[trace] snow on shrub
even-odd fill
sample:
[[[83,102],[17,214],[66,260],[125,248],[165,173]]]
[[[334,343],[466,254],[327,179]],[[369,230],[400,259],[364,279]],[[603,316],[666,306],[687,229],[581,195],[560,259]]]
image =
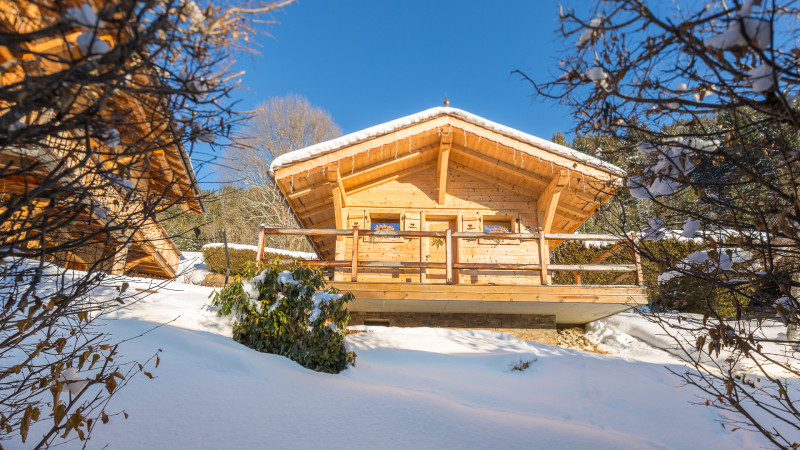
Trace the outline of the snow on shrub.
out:
[[[319,372],[338,373],[354,363],[355,353],[347,351],[344,345],[345,329],[350,316],[344,305],[353,299],[352,293],[341,294],[334,288],[326,288],[321,272],[317,269],[294,265],[283,271],[279,266],[250,263],[245,270],[243,277],[239,277],[215,296],[214,305],[219,307],[219,315],[234,316],[233,339],[256,350],[285,356],[305,367]]]

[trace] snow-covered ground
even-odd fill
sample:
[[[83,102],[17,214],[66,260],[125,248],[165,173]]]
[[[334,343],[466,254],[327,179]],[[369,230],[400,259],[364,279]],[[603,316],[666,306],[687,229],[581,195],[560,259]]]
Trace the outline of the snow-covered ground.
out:
[[[206,276],[210,271],[204,260],[202,252],[188,252],[182,252],[182,256],[179,262],[177,280],[186,284],[193,284],[198,285],[202,283]]]
[[[152,371],[153,381],[140,375],[116,395],[109,409],[127,411],[129,420],[115,415],[107,425],[97,425],[89,448],[273,448],[354,447],[407,448],[737,448],[766,446],[766,441],[754,433],[728,431],[720,425],[717,409],[697,405],[696,391],[684,386],[664,366],[681,369],[677,359],[653,345],[652,339],[659,339],[655,330],[644,340],[634,336],[651,325],[636,314],[619,315],[594,325],[589,332],[612,354],[600,355],[523,341],[499,332],[454,329],[358,327],[369,332],[348,335],[347,345],[358,354],[355,366],[336,376],[310,371],[283,357],[256,352],[231,340],[231,322],[218,316],[210,305],[213,289],[174,281],[120,312],[100,322],[118,340],[136,336],[164,322],[171,322],[121,346],[121,359],[146,359],[160,348],[160,366]],[[127,279],[129,291],[154,289],[151,280]],[[511,371],[519,362],[532,362],[527,371]],[[96,295],[114,295],[115,290],[107,287]],[[80,447],[76,441],[66,447]]]

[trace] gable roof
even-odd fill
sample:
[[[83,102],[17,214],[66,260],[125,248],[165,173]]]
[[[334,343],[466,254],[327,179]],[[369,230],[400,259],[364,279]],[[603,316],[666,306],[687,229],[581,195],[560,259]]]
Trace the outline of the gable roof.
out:
[[[625,174],[622,169],[610,163],[561,145],[514,129],[491,121],[460,109],[449,107],[435,107],[426,110],[327,141],[280,155],[273,160],[270,167],[270,174],[274,177],[274,172],[279,169],[300,162],[312,159],[318,156],[334,152],[341,148],[348,146],[444,115],[451,115],[478,126],[534,146],[538,148],[621,176]]]
[[[594,157],[487,120],[455,108],[437,107],[279,156],[271,164],[270,175],[303,228],[347,228],[344,210],[357,205],[362,192],[377,189],[396,180],[409,180],[425,171],[429,171],[416,186],[425,185],[427,196],[417,198],[415,207],[422,209],[440,209],[447,203],[449,174],[456,173],[525,197],[537,215],[541,205],[551,205],[544,220],[547,227],[559,232],[572,232],[612,196],[624,172],[620,168]],[[322,258],[331,258],[334,251],[335,237],[312,236],[310,240]],[[549,200],[563,190],[555,204]],[[390,199],[385,207],[394,207]]]

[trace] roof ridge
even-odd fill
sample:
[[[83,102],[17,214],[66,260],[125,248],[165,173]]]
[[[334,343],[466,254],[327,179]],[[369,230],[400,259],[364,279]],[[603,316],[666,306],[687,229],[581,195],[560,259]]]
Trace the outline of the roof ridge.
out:
[[[305,161],[335,151],[340,148],[351,145],[444,115],[449,115],[513,139],[521,141],[558,155],[620,175],[624,175],[624,171],[619,167],[595,157],[570,148],[523,132],[481,117],[458,108],[441,106],[431,108],[377,125],[330,140],[289,152],[274,158],[270,166],[270,175],[274,177],[274,170],[299,162]]]

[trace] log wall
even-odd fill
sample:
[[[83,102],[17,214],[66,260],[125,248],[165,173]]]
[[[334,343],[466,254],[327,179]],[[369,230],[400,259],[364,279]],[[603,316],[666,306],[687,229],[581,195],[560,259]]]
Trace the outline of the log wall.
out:
[[[346,228],[369,229],[372,222],[397,218],[402,230],[444,230],[449,226],[452,231],[482,231],[482,224],[487,220],[509,221],[509,232],[534,233],[538,231],[535,192],[528,196],[499,187],[451,168],[448,174],[448,182],[444,205],[438,203],[436,179],[424,171],[403,177],[348,196],[347,207],[342,209]],[[358,260],[366,261],[444,262],[445,245],[442,238],[381,238],[359,237]],[[535,240],[521,241],[482,239],[453,239],[452,250],[456,262],[539,264],[539,242]],[[496,271],[460,269],[453,274],[455,283],[478,284],[541,284],[541,276],[537,270]],[[359,281],[378,281],[444,283],[446,276],[444,269],[365,268],[358,270]],[[346,237],[336,256],[336,260],[348,260],[352,258],[353,238]],[[337,280],[349,279],[350,269],[338,269]]]

